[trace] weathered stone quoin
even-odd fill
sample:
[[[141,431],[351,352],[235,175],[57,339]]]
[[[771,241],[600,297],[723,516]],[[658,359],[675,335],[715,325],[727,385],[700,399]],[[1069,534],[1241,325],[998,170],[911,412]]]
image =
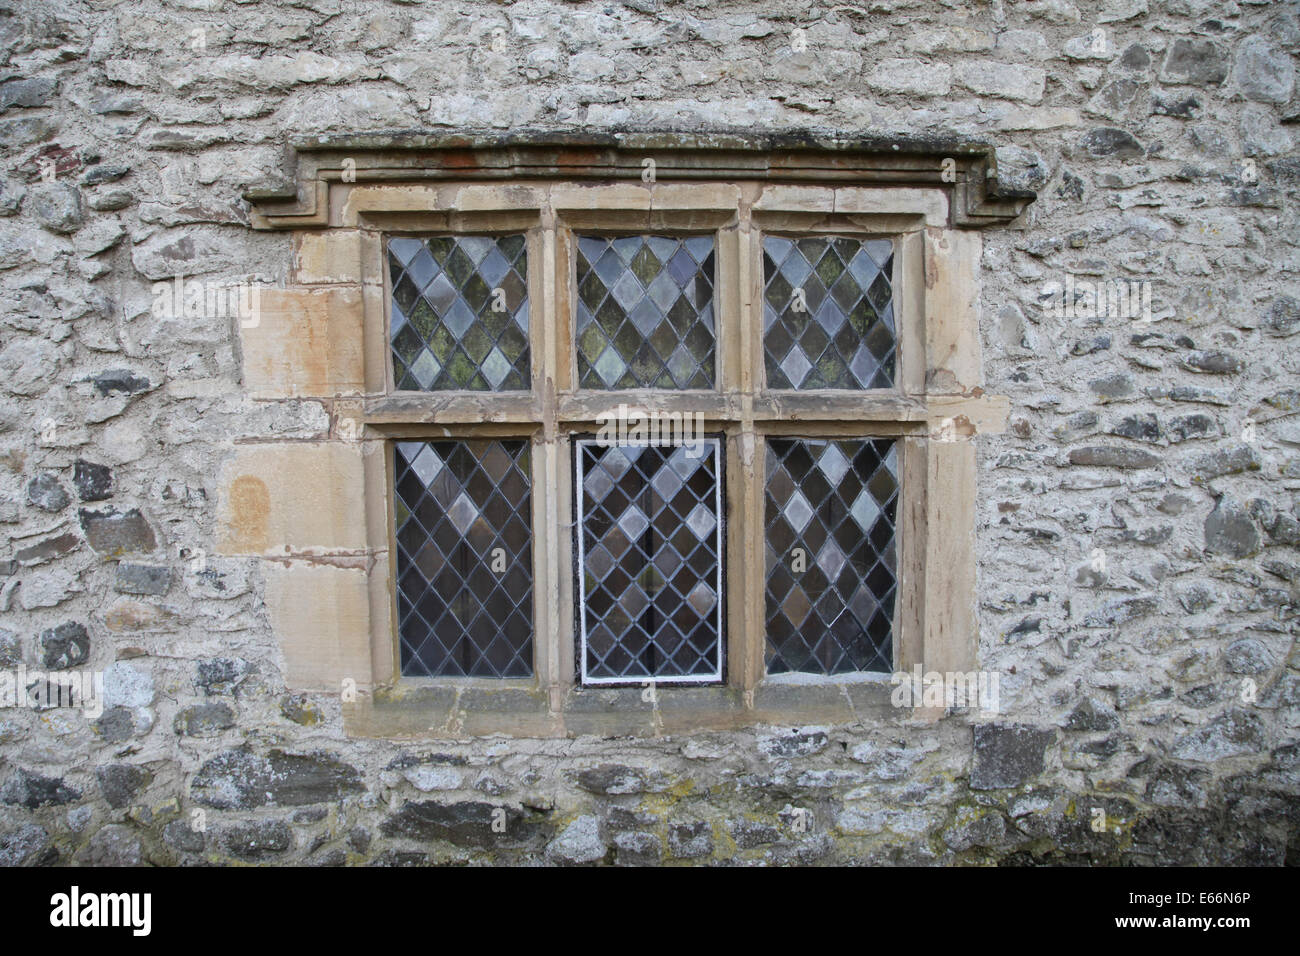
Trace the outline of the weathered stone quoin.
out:
[[[1283,864],[1300,862],[1300,247],[1296,5],[1213,0],[887,0],[869,5],[632,0],[616,3],[305,0],[301,3],[0,0],[5,70],[0,82],[0,395],[0,864],[877,863]],[[726,681],[709,687],[580,687],[574,679],[571,436],[617,413],[726,438]],[[531,441],[536,669],[528,680],[410,680],[396,666],[391,467],[395,438],[517,435]],[[829,681],[768,678],[763,671],[763,439],[800,432],[895,437],[902,465],[896,673]],[[571,236],[575,230],[716,234],[719,389],[704,396],[595,394],[574,388]],[[532,391],[396,394],[388,361],[385,235],[471,231],[527,233]],[[846,232],[894,237],[899,350],[897,395],[774,394],[761,383],[761,235]],[[93,709],[18,697],[26,674],[66,674],[94,690]]]

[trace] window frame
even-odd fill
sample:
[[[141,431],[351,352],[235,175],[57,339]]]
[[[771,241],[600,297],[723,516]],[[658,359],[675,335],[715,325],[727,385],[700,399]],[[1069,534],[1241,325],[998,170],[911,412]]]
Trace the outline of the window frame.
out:
[[[742,188],[733,184],[622,186],[556,184],[550,192],[529,191],[537,206],[440,214],[420,209],[358,213],[382,256],[374,272],[381,277],[384,377],[379,409],[402,405],[401,424],[383,411],[366,414],[366,430],[383,427],[385,439],[510,437],[531,439],[534,471],[534,569],[557,558],[566,586],[543,589],[539,573],[534,587],[534,676],[526,679],[412,677],[392,663],[389,682],[399,688],[427,685],[474,688],[484,693],[547,690],[561,713],[572,706],[572,698],[651,682],[581,683],[581,607],[558,600],[558,595],[578,593],[575,544],[560,526],[576,527],[574,438],[594,431],[601,414],[625,405],[631,410],[704,414],[706,431],[724,434],[722,512],[731,532],[723,538],[722,683],[661,685],[660,697],[738,693],[743,699],[764,687],[800,687],[805,695],[886,681],[890,675],[871,671],[848,675],[766,674],[763,472],[767,436],[899,438],[899,585],[893,618],[895,669],[902,669],[918,642],[905,593],[915,585],[917,551],[907,545],[902,517],[926,491],[898,411],[915,399],[923,318],[915,288],[925,284],[921,250],[926,220],[923,210],[841,214],[804,210],[798,200],[777,200],[745,212]],[[392,315],[386,244],[393,236],[508,234],[522,227],[527,242],[532,392],[444,391],[424,393],[394,390],[388,334]],[[676,236],[708,234],[715,239],[715,390],[579,389],[575,338],[576,244],[579,234],[637,235],[649,232]],[[892,275],[897,341],[895,387],[890,389],[773,390],[766,387],[762,337],[763,239],[767,234],[887,238],[895,245]],[[544,501],[536,478],[541,457],[555,472],[559,485]],[[550,375],[557,384],[554,409],[542,408],[539,383]],[[739,444],[753,441],[752,477],[746,477]],[[555,334],[547,341],[548,321],[534,303],[547,303]],[[386,455],[385,486],[392,488],[392,451]],[[390,633],[395,660],[398,646],[395,615]],[[747,419],[737,395],[749,400],[753,416]],[[567,511],[558,525],[550,523],[552,510]],[[720,701],[700,701],[706,709],[719,710]],[[666,199],[666,208],[651,209],[655,199]],[[485,411],[497,422],[479,425]]]
[[[808,437],[893,437],[899,439],[899,584],[894,643],[898,668],[962,666],[974,661],[974,435],[1003,427],[1007,403],[979,388],[978,323],[979,227],[1013,220],[1032,197],[999,192],[988,149],[958,143],[956,176],[940,173],[941,146],[856,143],[786,148],[753,142],[703,148],[676,137],[660,151],[663,182],[636,182],[643,154],[632,141],[566,150],[484,144],[467,164],[465,143],[415,143],[321,141],[298,146],[301,184],[292,199],[282,191],[251,192],[255,228],[327,229],[356,251],[355,281],[360,287],[364,390],[332,399],[332,436],[356,439],[363,450],[370,634],[345,636],[346,642],[368,640],[371,668],[343,715],[349,734],[386,736],[641,734],[732,728],[766,722],[841,722],[899,716],[889,705],[887,681],[793,680],[764,676],[763,464],[766,433]],[[706,431],[725,435],[725,573],[726,684],[722,687],[666,689],[647,703],[639,689],[578,688],[570,679],[575,644],[571,561],[563,560],[567,533],[538,533],[573,525],[570,435],[596,427],[598,413],[622,402],[641,411],[703,412]],[[534,534],[535,670],[532,680],[398,678],[391,543],[392,440],[524,436],[532,441]],[[566,225],[616,217],[630,233],[683,227],[723,212],[729,223],[717,231],[717,393],[581,393],[558,385],[576,375],[572,346],[574,258],[560,238]],[[514,232],[522,219],[539,225],[528,231],[532,393],[396,393],[390,390],[385,234]],[[781,221],[829,233],[897,236],[894,279],[899,365],[895,389],[826,394],[766,391],[762,373],[762,231]],[[849,160],[822,162],[833,150],[848,150]],[[723,261],[729,249],[736,267],[729,275]],[[746,150],[772,150],[756,162]],[[934,432],[938,420],[958,428]]]
[[[697,679],[685,678],[665,680],[643,677],[592,679],[588,676],[585,658],[586,647],[585,610],[581,577],[584,552],[582,541],[581,473],[578,464],[582,445],[597,440],[595,435],[577,432],[570,434],[569,447],[572,466],[572,504],[575,516],[573,527],[572,563],[573,597],[575,610],[574,659],[574,686],[588,688],[647,687],[651,685],[675,690],[692,687],[713,687],[726,686],[728,673],[727,608],[727,557],[728,529],[726,471],[726,436],[706,432],[703,438],[716,443],[719,478],[714,493],[717,510],[715,532],[719,543],[717,584],[718,602],[718,672]]]

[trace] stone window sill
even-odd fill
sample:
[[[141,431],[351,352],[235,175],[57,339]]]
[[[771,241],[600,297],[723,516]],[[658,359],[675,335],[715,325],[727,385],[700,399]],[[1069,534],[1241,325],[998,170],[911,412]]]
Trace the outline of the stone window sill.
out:
[[[570,687],[557,710],[551,709],[547,692],[533,681],[401,679],[390,687],[378,689],[343,707],[345,731],[358,737],[453,739],[500,734],[517,737],[650,736],[733,730],[765,724],[847,725],[860,722],[881,723],[908,717],[913,711],[892,706],[888,674],[842,680],[805,680],[783,676],[764,679],[748,694],[734,687],[657,687],[651,695],[649,687]]]

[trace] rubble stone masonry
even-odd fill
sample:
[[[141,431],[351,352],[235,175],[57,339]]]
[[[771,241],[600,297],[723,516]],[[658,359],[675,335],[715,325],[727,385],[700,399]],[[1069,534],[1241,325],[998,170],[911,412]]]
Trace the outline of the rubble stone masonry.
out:
[[[1297,3],[1206,0],[881,0],[867,3],[481,0],[0,0],[0,669],[102,671],[103,710],[0,708],[0,864],[26,864],[827,863],[1300,863],[1300,180]],[[429,132],[802,131],[971,138],[992,144],[1001,185],[1038,193],[1016,222],[974,233],[984,389],[1010,402],[1005,430],[976,436],[977,666],[998,676],[998,714],[960,708],[938,720],[899,710],[841,723],[638,736],[371,738],[346,733],[337,672],[371,668],[337,633],[366,624],[368,561],[362,451],[340,438],[364,383],[357,234],[254,230],[244,192],[293,175],[287,144],[296,135],[418,129]],[[239,288],[258,287],[259,322],[241,318]],[[186,280],[235,292],[189,303]]]

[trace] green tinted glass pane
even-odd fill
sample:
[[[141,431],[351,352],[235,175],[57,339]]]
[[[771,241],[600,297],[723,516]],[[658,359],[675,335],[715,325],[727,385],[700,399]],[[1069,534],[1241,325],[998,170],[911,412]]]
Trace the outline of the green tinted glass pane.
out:
[[[805,237],[795,240],[767,235],[764,239],[764,357],[769,389],[868,389],[893,387],[896,361],[896,343],[891,282],[893,251],[889,239],[862,240],[844,237]]]
[[[392,287],[390,332],[395,383],[398,389],[427,391],[458,390],[502,391],[529,389],[531,376],[529,355],[526,241],[522,235],[505,236],[390,237],[387,244]]]
[[[713,237],[632,236],[614,238],[583,236],[578,238],[577,355],[580,387],[608,389],[647,387],[674,389],[714,387],[714,342],[713,291],[715,266]],[[683,353],[680,347],[689,340],[690,345]]]

